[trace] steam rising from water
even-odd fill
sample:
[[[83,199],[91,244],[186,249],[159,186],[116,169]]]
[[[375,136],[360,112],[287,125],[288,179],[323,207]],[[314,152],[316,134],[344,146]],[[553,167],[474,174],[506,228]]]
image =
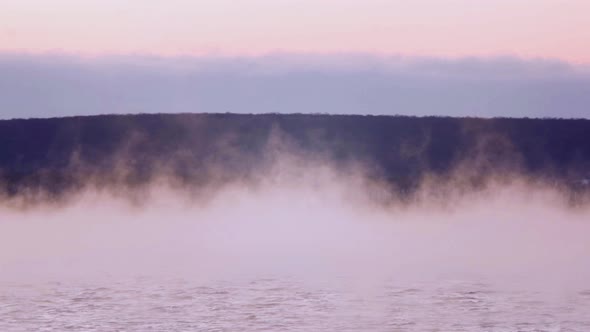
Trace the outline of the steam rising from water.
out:
[[[590,287],[590,261],[587,256],[590,251],[590,208],[568,206],[560,192],[515,179],[509,182],[494,182],[479,192],[467,192],[447,182],[444,199],[429,194],[442,189],[425,184],[420,197],[410,202],[396,199],[374,183],[367,181],[360,172],[343,173],[325,165],[290,166],[279,162],[257,185],[235,182],[208,195],[195,197],[164,182],[154,183],[142,196],[142,204],[133,204],[110,191],[86,189],[61,206],[40,205],[18,210],[6,205],[0,209],[0,281],[38,281],[112,278],[159,275],[206,280],[243,276],[296,275],[312,281],[346,275],[356,277],[360,284],[369,285],[384,279],[400,282],[426,280],[473,278],[506,285],[516,284],[545,290],[582,289]]]

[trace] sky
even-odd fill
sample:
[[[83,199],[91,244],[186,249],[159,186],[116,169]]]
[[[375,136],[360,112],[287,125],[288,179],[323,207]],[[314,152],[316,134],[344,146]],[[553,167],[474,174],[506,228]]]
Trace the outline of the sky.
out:
[[[159,110],[255,112],[259,111],[299,112],[371,113],[380,114],[563,117],[588,117],[588,90],[590,58],[590,0],[333,0],[127,0],[0,0],[0,87],[0,118],[39,117],[118,112],[153,112]],[[107,81],[117,78],[119,104]],[[496,72],[509,73],[516,67],[515,73],[526,72],[524,76],[497,77]],[[43,104],[25,98],[32,94]],[[149,77],[150,85],[138,78]],[[310,85],[318,88],[313,91],[305,91]],[[251,65],[258,69],[253,75]]]

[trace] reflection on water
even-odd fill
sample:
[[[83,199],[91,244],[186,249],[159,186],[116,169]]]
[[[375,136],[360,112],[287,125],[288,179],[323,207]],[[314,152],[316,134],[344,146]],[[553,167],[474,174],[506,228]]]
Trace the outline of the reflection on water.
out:
[[[185,280],[155,280],[146,277],[125,281],[90,283],[0,284],[0,331],[196,331],[467,331],[590,331],[590,289],[551,295],[513,289],[500,291],[490,284],[452,281],[401,287],[390,282],[371,290],[349,285],[353,280],[335,280],[311,283],[288,278],[254,279],[198,283]]]

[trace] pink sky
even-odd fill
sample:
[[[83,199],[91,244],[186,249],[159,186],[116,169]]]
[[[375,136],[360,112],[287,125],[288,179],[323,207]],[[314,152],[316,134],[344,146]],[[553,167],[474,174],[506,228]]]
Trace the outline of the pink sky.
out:
[[[511,55],[527,58],[556,58],[576,63],[590,63],[590,0],[268,0],[51,0],[3,0],[0,11],[0,51],[53,52],[96,54],[119,54],[134,53],[164,55],[199,55],[203,54],[254,55],[278,52],[314,53],[350,52],[453,57]]]

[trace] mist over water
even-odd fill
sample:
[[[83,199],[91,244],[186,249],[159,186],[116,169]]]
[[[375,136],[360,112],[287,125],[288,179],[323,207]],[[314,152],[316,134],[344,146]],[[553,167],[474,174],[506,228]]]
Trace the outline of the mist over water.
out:
[[[156,181],[129,200],[125,191],[86,188],[64,202],[21,206],[9,200],[0,208],[0,314],[7,330],[29,331],[44,324],[58,330],[69,324],[76,330],[110,330],[117,325],[105,323],[105,317],[120,314],[123,321],[138,319],[143,323],[125,326],[125,330],[196,328],[204,330],[232,330],[244,320],[248,330],[332,330],[346,327],[352,330],[426,330],[437,326],[453,330],[494,330],[480,325],[485,318],[497,323],[490,328],[512,327],[505,315],[516,310],[524,313],[515,317],[530,324],[541,322],[538,313],[552,313],[547,325],[529,325],[537,328],[572,326],[575,331],[589,323],[586,314],[590,301],[585,294],[590,290],[590,240],[590,209],[583,205],[572,206],[561,191],[515,178],[509,181],[491,181],[484,189],[470,191],[460,187],[460,182],[425,182],[419,193],[408,200],[397,197],[377,183],[365,179],[362,172],[342,172],[324,163],[277,162],[259,181],[237,181],[196,196],[165,181]],[[86,325],[66,319],[58,324],[60,306],[85,308],[78,317],[87,317]],[[155,305],[170,306],[158,323],[147,318]],[[465,315],[461,329],[442,318],[447,315]],[[51,315],[44,323],[31,317],[36,314]],[[211,303],[222,303],[212,318]],[[304,320],[289,323],[289,312]],[[436,307],[440,316],[423,318]],[[514,307],[495,308],[503,303]]]

